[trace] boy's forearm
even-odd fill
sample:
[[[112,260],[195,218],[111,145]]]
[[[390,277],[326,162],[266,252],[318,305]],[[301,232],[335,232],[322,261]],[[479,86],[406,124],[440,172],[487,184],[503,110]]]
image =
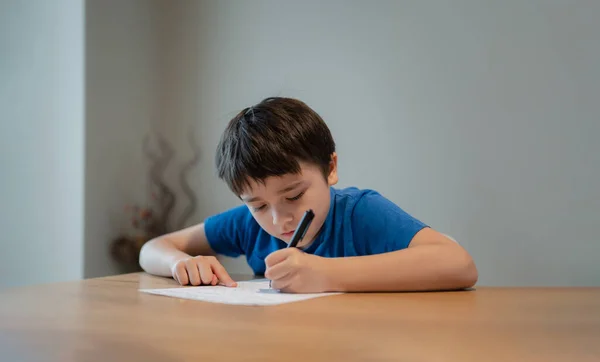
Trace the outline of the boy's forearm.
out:
[[[140,259],[139,257],[140,266],[147,272],[155,275],[168,277],[172,276],[171,268],[178,260],[190,257],[189,255],[177,249],[165,239],[159,238],[151,240],[144,244],[140,252]]]
[[[327,260],[328,279],[331,291],[414,291],[460,289],[470,287],[477,281],[477,271],[471,258],[464,249],[457,245],[439,244],[441,245],[423,245],[383,254],[365,256],[341,258],[334,258]]]

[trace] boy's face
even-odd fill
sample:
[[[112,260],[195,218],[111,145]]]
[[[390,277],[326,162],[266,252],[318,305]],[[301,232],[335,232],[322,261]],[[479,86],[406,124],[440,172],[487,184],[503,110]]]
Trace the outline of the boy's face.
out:
[[[278,177],[268,177],[263,183],[250,180],[250,186],[240,196],[252,213],[255,219],[264,230],[273,236],[289,243],[302,217],[308,209],[312,209],[315,215],[313,220],[303,240],[297,246],[304,247],[312,242],[321,228],[328,214],[330,205],[330,192],[329,187],[337,183],[338,179],[337,172],[337,155],[333,153],[328,176],[325,180],[321,169],[316,165],[300,162],[301,170],[300,174],[288,174]]]

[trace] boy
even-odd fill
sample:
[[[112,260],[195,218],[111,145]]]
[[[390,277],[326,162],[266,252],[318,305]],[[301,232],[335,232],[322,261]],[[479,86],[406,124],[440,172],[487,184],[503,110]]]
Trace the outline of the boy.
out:
[[[147,273],[172,277],[183,285],[214,285],[218,283],[233,287],[237,285],[216,258],[217,254],[232,256],[246,255],[247,262],[256,274],[264,274],[272,283],[273,288],[286,292],[304,293],[338,291],[404,291],[458,289],[474,286],[478,273],[471,257],[459,244],[415,219],[375,191],[352,188],[342,189],[332,188],[338,182],[335,144],[328,128],[319,115],[301,101],[287,98],[269,98],[254,106],[244,109],[230,121],[220,140],[216,155],[217,174],[245,204],[208,218],[203,223],[153,239],[144,245],[140,254],[140,264]],[[297,248],[286,248],[303,214],[311,208],[316,216]]]

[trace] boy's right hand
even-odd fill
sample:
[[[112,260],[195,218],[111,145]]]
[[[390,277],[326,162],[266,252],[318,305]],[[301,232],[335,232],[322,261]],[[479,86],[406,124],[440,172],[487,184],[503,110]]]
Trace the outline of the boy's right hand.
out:
[[[174,279],[182,285],[190,284],[195,286],[202,285],[216,285],[219,283],[229,287],[234,287],[238,284],[232,279],[216,257],[212,256],[198,256],[181,259],[174,263],[171,268],[171,272]]]

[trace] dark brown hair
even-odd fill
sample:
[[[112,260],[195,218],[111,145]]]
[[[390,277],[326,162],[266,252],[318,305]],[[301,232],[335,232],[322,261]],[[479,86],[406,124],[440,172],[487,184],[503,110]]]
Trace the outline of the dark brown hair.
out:
[[[264,100],[254,106],[246,108],[239,113],[229,122],[218,144],[215,160],[219,178],[225,181],[231,190],[239,197],[251,180],[262,182],[268,177],[300,172],[300,160],[320,167],[326,179],[328,175],[331,157],[335,150],[335,144],[329,129],[321,117],[303,102],[292,98],[272,97]]]

